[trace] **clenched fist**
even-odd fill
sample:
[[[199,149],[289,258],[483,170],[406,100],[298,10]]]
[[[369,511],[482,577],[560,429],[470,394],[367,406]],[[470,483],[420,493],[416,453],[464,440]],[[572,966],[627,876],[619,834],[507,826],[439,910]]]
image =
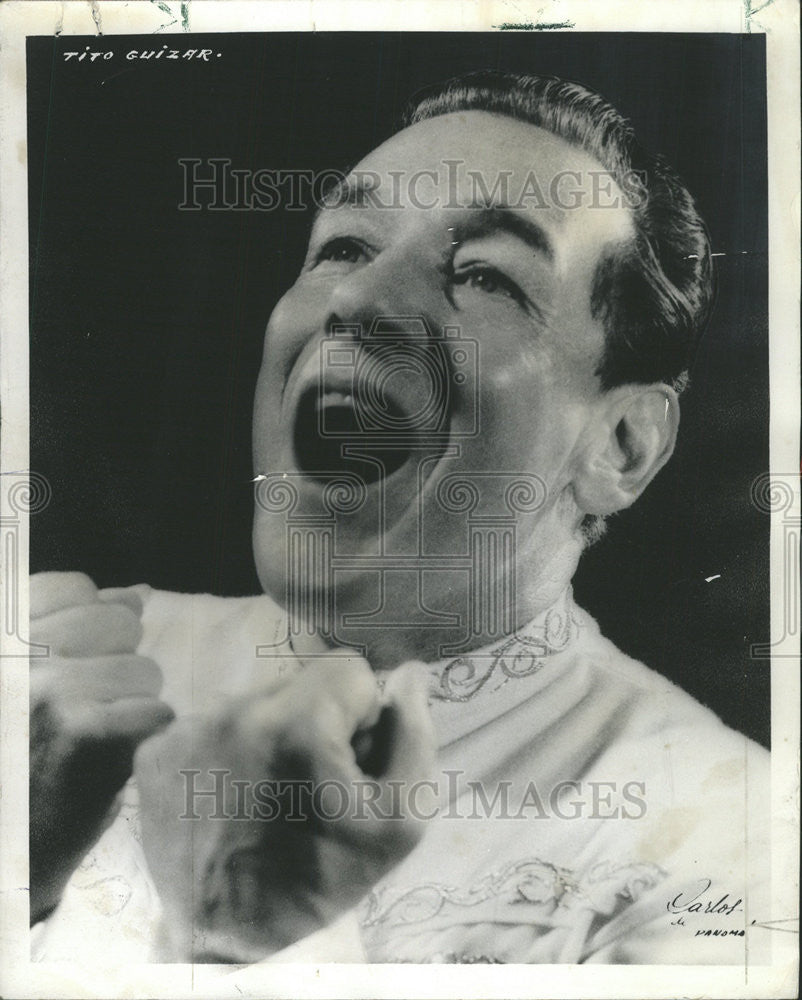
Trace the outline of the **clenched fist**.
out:
[[[182,718],[139,748],[134,766],[141,802],[143,846],[164,906],[162,959],[182,961],[255,962],[321,928],[360,900],[377,880],[409,853],[422,835],[422,821],[409,811],[411,788],[429,775],[434,759],[434,737],[425,694],[413,664],[397,669],[382,696],[368,663],[354,655],[312,659],[291,679],[229,701],[212,716]]]
[[[132,591],[99,591],[87,576],[76,573],[41,573],[30,579],[30,633],[32,641],[49,645],[49,656],[31,659],[30,692],[30,900],[32,924],[55,908],[69,877],[102,832],[110,816],[116,795],[130,775],[135,748],[140,741],[155,732],[173,717],[171,709],[157,698],[161,685],[161,672],[154,662],[134,654],[141,637],[141,603]]]

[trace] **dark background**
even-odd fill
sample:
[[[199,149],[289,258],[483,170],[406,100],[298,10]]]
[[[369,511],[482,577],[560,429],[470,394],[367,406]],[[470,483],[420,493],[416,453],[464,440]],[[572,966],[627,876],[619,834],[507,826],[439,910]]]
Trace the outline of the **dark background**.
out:
[[[31,385],[31,468],[50,480],[54,501],[32,521],[31,569],[82,569],[102,586],[146,582],[160,588],[237,595],[259,591],[251,556],[250,412],[265,323],[276,300],[293,281],[302,258],[309,218],[298,212],[180,212],[183,157],[227,157],[235,168],[344,168],[386,137],[406,100],[425,83],[487,66],[563,76],[596,88],[632,119],[643,143],[666,154],[696,196],[717,253],[718,304],[691,371],[677,454],[635,508],[611,520],[608,536],[586,555],[575,581],[576,596],[621,648],[671,677],[734,725],[764,743],[769,741],[769,662],[749,659],[749,645],[769,638],[768,519],[750,504],[750,483],[768,467],[768,410],[765,62],[762,36],[544,33],[289,34],[32,38],[28,44]],[[125,61],[126,51],[163,47],[219,50],[210,61]],[[112,60],[64,62],[62,52],[115,51]]]

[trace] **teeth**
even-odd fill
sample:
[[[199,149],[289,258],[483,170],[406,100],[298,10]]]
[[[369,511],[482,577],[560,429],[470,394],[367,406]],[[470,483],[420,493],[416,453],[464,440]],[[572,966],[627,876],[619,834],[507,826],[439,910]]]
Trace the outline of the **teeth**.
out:
[[[338,391],[328,391],[321,396],[318,396],[316,402],[318,409],[322,409],[331,406],[353,406],[353,398],[351,394]]]

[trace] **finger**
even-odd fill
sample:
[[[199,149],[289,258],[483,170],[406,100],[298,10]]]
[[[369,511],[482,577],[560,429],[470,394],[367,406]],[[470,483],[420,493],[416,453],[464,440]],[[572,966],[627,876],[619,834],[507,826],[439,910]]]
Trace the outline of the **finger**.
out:
[[[364,762],[366,775],[374,779],[362,793],[363,798],[371,788],[371,799],[376,813],[365,811],[352,821],[347,816],[339,825],[339,835],[362,845],[363,850],[376,856],[382,864],[396,863],[418,843],[424,832],[427,820],[437,814],[438,804],[436,790],[427,779],[433,770],[436,752],[435,732],[428,706],[428,668],[423,663],[411,662],[395,670],[384,689],[386,703],[378,724],[371,732],[373,743]],[[360,783],[351,784],[356,795]]]
[[[430,774],[436,759],[436,735],[428,703],[428,669],[425,664],[413,661],[400,666],[392,675],[385,688],[385,697],[392,715],[392,735],[389,743],[385,767],[382,778],[408,781],[412,782]]]
[[[106,604],[98,602],[86,606],[65,608],[31,621],[31,637],[34,642],[44,643],[50,646],[52,655],[71,656],[100,656],[119,653],[134,653],[142,637],[142,626],[138,617],[128,608],[118,604]]]
[[[113,603],[121,604],[129,608],[137,617],[141,617],[143,610],[143,602],[141,598],[134,588],[130,587],[123,587],[119,588],[106,588],[99,590],[97,595],[99,600],[105,603]]]
[[[69,607],[80,606],[94,603],[97,598],[97,589],[91,579],[83,573],[73,572],[43,572],[31,576],[29,583],[29,611],[31,619],[40,617]]]
[[[44,665],[36,668],[36,689],[38,697],[46,695],[75,700],[112,701],[121,698],[142,696],[157,697],[162,687],[163,680],[161,670],[153,660],[132,654],[122,654],[108,657],[91,657],[66,659],[58,657],[47,660]]]
[[[348,649],[308,663],[297,679],[297,691],[289,687],[283,692],[283,697],[293,700],[302,712],[308,706],[315,712],[315,725],[320,727],[323,735],[340,740],[350,747],[351,740],[357,730],[372,727],[378,720],[381,709],[380,693],[374,673],[365,659]]]
[[[82,717],[79,723],[84,739],[91,742],[120,741],[135,745],[162,729],[174,719],[175,713],[167,704],[154,698],[137,696],[118,699],[112,702],[94,706],[91,712],[82,713]]]
[[[273,692],[252,697],[242,704],[236,720],[236,727],[244,742],[253,746],[272,746],[274,755],[281,759],[305,761],[313,776],[328,769],[347,770],[353,777],[360,777],[351,741],[356,729],[374,725],[378,718],[381,706],[378,686],[369,665],[360,657],[333,654],[307,663],[301,672]]]
[[[380,709],[380,693],[368,661],[352,648],[344,647],[331,648],[322,637],[316,633],[310,636],[298,637],[294,642],[294,647],[298,653],[303,667],[303,672],[299,677],[317,690],[322,697],[344,710],[341,716],[342,725],[341,736],[350,738],[356,730],[376,723]]]

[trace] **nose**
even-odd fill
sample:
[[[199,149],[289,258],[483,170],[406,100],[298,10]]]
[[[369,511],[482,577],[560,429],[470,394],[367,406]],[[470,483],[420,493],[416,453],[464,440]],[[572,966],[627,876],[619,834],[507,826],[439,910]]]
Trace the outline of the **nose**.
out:
[[[358,326],[363,335],[373,330],[420,336],[422,328],[431,331],[435,316],[435,288],[430,274],[438,274],[425,257],[411,247],[383,251],[371,261],[345,275],[332,289],[330,294],[326,327],[330,333],[335,326]]]

